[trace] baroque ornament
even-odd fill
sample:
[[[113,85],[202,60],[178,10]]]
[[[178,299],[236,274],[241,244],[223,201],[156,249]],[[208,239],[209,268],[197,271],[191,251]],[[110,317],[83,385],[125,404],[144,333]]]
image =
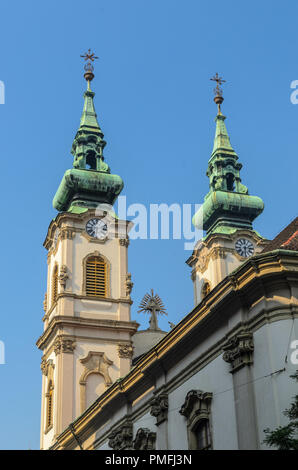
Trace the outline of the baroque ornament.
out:
[[[192,419],[192,414],[196,415],[201,414],[202,418],[207,416],[209,412],[210,408],[210,404],[212,399],[212,393],[206,392],[199,390],[190,390],[187,394],[184,402],[182,406],[179,411],[180,414],[184,416],[191,421]]]
[[[112,384],[112,381],[109,375],[108,369],[114,362],[108,359],[105,353],[99,352],[89,351],[88,355],[84,358],[80,359],[80,361],[84,366],[84,371],[82,375],[80,380],[80,384],[85,384],[87,377],[90,373],[99,373],[104,377],[105,383],[108,386]]]
[[[133,445],[135,450],[154,450],[155,448],[156,437],[156,433],[151,431],[147,428],[141,428],[137,430],[136,436]]]
[[[125,238],[120,238],[119,241],[120,245],[123,246],[128,247],[129,245],[129,239],[127,238],[123,239]]]
[[[126,288],[126,297],[130,297],[131,292],[134,284],[131,279],[131,273],[127,273],[126,278],[125,284]]]
[[[132,421],[128,420],[109,435],[109,446],[114,450],[132,450],[133,448],[133,426]]]
[[[67,267],[66,265],[62,265],[60,269],[59,278],[59,282],[62,288],[65,289],[66,285],[66,282],[69,277],[68,273],[67,272]]]
[[[74,238],[75,234],[75,230],[74,230],[70,228],[63,228],[61,231],[61,238],[64,239],[70,239],[70,240]]]
[[[118,353],[120,358],[131,358],[133,354],[133,346],[130,344],[122,344],[122,343],[118,345]]]
[[[151,315],[149,323],[150,323],[149,330],[159,330],[157,318],[157,314],[162,314],[167,315],[167,313],[164,305],[158,294],[154,294],[153,288],[151,290],[151,294],[145,294],[139,306],[140,308],[139,313],[143,312],[148,313]]]
[[[74,350],[76,345],[75,341],[72,339],[58,337],[54,343],[54,350],[56,355],[60,354],[61,353],[73,353]]]
[[[232,373],[245,366],[253,364],[253,353],[254,349],[253,334],[247,330],[243,330],[242,332],[229,339],[223,347],[223,360],[231,364],[231,371]]]
[[[162,392],[162,393],[154,397],[151,402],[151,407],[150,414],[155,417],[156,417],[156,425],[158,425],[165,421],[167,419],[168,409],[168,394],[164,392]]]
[[[50,370],[51,376],[52,379],[52,371],[53,371],[55,366],[54,365],[53,360],[47,360],[43,357],[41,361],[41,370],[43,375],[48,376]]]
[[[47,311],[47,293],[45,293],[43,304],[43,309],[46,314]]]

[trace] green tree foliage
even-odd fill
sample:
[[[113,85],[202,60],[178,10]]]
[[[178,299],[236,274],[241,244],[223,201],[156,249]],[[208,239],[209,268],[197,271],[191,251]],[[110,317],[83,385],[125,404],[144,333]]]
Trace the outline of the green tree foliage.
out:
[[[284,411],[284,415],[289,418],[289,423],[284,426],[280,426],[274,430],[270,430],[269,428],[265,429],[266,437],[263,442],[271,447],[275,447],[278,450],[298,450],[298,394],[294,398],[293,396],[294,401],[289,408]],[[298,382],[298,369],[294,375],[289,376]]]

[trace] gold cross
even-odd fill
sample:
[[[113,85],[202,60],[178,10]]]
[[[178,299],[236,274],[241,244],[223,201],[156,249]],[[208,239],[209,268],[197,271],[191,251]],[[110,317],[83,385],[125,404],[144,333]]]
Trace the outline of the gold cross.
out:
[[[94,52],[91,53],[91,49],[87,49],[89,50],[85,53],[86,54],[79,56],[85,59],[85,61],[89,60],[93,62],[96,59],[98,59],[98,57],[94,55]]]
[[[210,79],[211,80],[216,82],[217,84],[215,90],[214,88],[214,93],[219,96],[222,96],[222,90],[219,85],[221,85],[226,82],[221,76],[220,78],[217,72],[215,75],[215,76]]]

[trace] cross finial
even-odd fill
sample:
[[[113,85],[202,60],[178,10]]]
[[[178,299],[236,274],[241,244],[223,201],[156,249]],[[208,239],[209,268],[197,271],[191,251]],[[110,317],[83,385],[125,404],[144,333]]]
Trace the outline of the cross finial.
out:
[[[98,59],[97,55],[96,57],[93,51],[91,54],[91,49],[88,49],[88,50],[85,54],[80,56],[80,57],[84,58],[84,59],[86,63],[84,66],[85,73],[84,76],[88,83],[88,89],[90,81],[92,81],[94,77],[94,72],[93,74],[94,68],[91,62],[94,62],[95,59]]]
[[[155,294],[152,288],[150,294],[145,294],[139,306],[140,309],[138,313],[142,312],[149,313],[151,316],[150,321],[150,325],[149,330],[159,330],[158,326],[157,315],[162,314],[168,315],[167,314],[165,307],[161,299],[158,295],[159,294]]]
[[[91,53],[91,49],[89,48],[87,52],[83,55],[80,56],[85,59],[85,61],[89,60],[90,61],[91,59],[92,63],[95,59],[98,59],[98,57],[94,55],[94,52]]]
[[[214,90],[215,97],[214,98],[215,103],[218,105],[218,114],[221,114],[221,111],[220,106],[224,99],[223,96],[223,91],[221,87],[219,86],[226,82],[225,80],[216,73],[210,80],[215,81],[217,84]]]

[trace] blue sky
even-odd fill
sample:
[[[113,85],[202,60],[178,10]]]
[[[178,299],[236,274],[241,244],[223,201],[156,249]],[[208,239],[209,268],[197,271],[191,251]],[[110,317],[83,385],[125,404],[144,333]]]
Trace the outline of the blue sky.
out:
[[[243,2],[227,1],[175,0],[90,0],[86,3],[76,0],[42,2],[35,0],[17,1],[1,2],[0,57],[0,78],[5,84],[5,104],[0,106],[1,201],[1,244],[2,248],[0,338],[5,343],[6,365],[0,365],[0,448],[39,448],[40,394],[41,390],[40,353],[34,344],[42,331],[42,305],[46,282],[46,251],[42,246],[49,223],[56,213],[52,206],[52,199],[65,170],[73,165],[70,150],[82,111],[84,84],[81,56],[90,46],[99,57],[93,84],[97,114],[107,142],[105,157],[113,172],[122,176],[128,203],[201,203],[208,189],[208,180],[205,174],[213,143],[216,108],[213,102],[213,84],[209,79],[216,71],[225,78],[223,110],[232,144],[243,164],[242,182],[265,202],[265,212],[255,221],[255,228],[265,237],[272,238],[297,215],[297,194],[298,107],[290,102],[290,83],[298,78],[297,1],[282,2],[270,0]],[[185,251],[182,240],[136,240],[129,246],[129,267],[134,282],[132,316],[145,326],[149,319],[137,314],[138,302],[152,286],[163,299],[169,314],[160,324],[167,329],[167,321],[178,322],[193,306],[193,293],[189,267],[184,263],[190,253]]]

